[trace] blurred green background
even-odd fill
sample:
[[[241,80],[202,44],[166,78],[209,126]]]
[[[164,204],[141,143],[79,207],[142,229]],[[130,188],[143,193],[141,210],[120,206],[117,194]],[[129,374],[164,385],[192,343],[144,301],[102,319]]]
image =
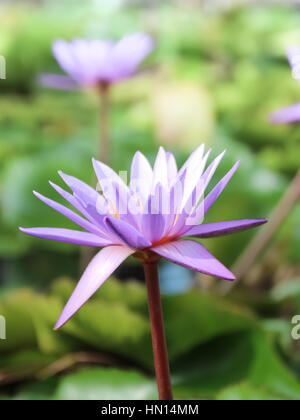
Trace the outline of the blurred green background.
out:
[[[213,150],[213,158],[226,147],[227,153],[214,178],[219,180],[237,159],[242,159],[240,168],[222,195],[209,212],[207,221],[268,216],[300,166],[300,125],[272,126],[268,121],[269,112],[300,100],[300,87],[292,77],[285,55],[285,47],[290,43],[300,43],[300,8],[292,5],[248,5],[227,7],[224,1],[141,2],[137,1],[53,1],[46,2],[11,2],[1,5],[0,54],[5,57],[7,78],[0,81],[0,312],[7,321],[7,340],[0,340],[0,399],[134,399],[157,398],[146,297],[141,268],[134,260],[128,260],[79,312],[57,333],[52,329],[80,274],[79,247],[29,237],[18,232],[17,226],[42,226],[73,227],[66,219],[37,200],[32,194],[33,189],[57,200],[48,183],[49,179],[60,184],[58,169],[91,183],[93,179],[91,157],[97,155],[99,103],[98,93],[91,91],[61,92],[39,87],[35,80],[40,72],[62,73],[51,53],[51,42],[57,38],[116,38],[138,31],[148,32],[156,38],[156,49],[143,64],[138,75],[112,88],[112,129],[113,147],[112,166],[117,170],[128,170],[134,151],[141,150],[152,162],[160,144],[174,152],[180,164],[204,140]],[[300,312],[300,207],[298,203],[249,274],[226,297],[217,292],[220,281],[213,281],[186,271],[178,272],[169,264],[162,264],[163,279],[171,276],[190,280],[176,294],[169,281],[164,287],[163,306],[175,399],[300,399],[300,342],[291,338],[291,317]],[[230,268],[255,234],[255,230],[227,237],[205,240],[205,246]]]

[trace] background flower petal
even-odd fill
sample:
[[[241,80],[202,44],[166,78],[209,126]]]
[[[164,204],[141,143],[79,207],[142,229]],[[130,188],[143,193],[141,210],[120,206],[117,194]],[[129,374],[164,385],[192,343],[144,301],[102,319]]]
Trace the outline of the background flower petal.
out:
[[[270,121],[274,124],[291,123],[296,122],[300,120],[300,102],[299,102],[297,103],[296,103],[276,111],[272,112],[270,115]]]
[[[70,77],[66,75],[53,74],[47,73],[41,73],[37,78],[37,83],[42,86],[48,88],[64,90],[75,90],[79,88],[79,85]]]

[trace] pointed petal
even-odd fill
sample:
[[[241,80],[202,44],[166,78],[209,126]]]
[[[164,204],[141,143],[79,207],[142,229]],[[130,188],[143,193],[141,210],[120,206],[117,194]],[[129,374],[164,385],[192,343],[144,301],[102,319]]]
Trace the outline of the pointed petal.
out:
[[[88,200],[94,202],[96,201],[99,195],[97,191],[87,184],[79,179],[73,176],[63,173],[63,171],[58,171],[59,174],[64,181],[69,187],[72,191],[77,193],[78,196],[82,197],[83,202]]]
[[[267,219],[243,219],[241,220],[225,221],[221,222],[204,224],[193,226],[190,230],[185,233],[185,236],[190,236],[206,238],[220,236],[234,233],[258,226],[267,222]]]
[[[82,205],[80,200],[79,200],[73,195],[63,189],[57,185],[50,181],[49,180],[50,185],[67,201],[92,223],[97,226],[97,228],[101,234],[101,236],[107,237],[104,229],[103,228],[103,222],[102,224],[98,217],[96,221],[87,210],[87,208]]]
[[[73,176],[65,174],[61,171],[58,171],[59,175],[61,176],[64,181],[74,193],[75,196],[78,200],[95,222],[101,224],[104,215],[107,215],[108,209],[107,203],[103,196],[90,186],[84,182]]]
[[[175,263],[200,272],[229,280],[233,280],[235,279],[234,275],[207,250],[203,245],[198,242],[190,240],[180,240],[171,242],[151,248],[151,250],[163,257]]]
[[[127,257],[131,255],[134,251],[122,246],[111,246],[103,249],[91,260],[64,309],[55,327],[55,330],[59,328],[71,318],[71,317],[96,291],[115,270]]]
[[[153,171],[150,164],[146,158],[141,152],[137,151],[134,156],[131,167],[130,186],[131,189],[136,195],[144,200],[147,198],[151,190],[152,181],[153,177]]]
[[[199,164],[195,168],[193,165],[187,166],[186,170],[187,170],[186,176],[184,182],[184,188],[182,201],[180,211],[184,211],[182,210],[185,209],[185,213],[188,214],[192,211],[192,209],[197,203],[195,202],[196,196],[197,184],[198,186],[198,190],[201,189],[201,184],[200,182],[201,176],[205,168],[207,160],[211,151],[211,148],[201,160]]]
[[[187,208],[188,209],[190,214],[194,212],[198,205],[201,198],[205,192],[206,189],[218,166],[225,153],[225,151],[224,151],[219,155],[218,155],[208,167],[200,178],[190,196],[189,202]]]
[[[120,196],[125,196],[130,195],[130,191],[128,187],[122,178],[113,170],[105,164],[95,159],[92,159],[95,172],[104,195],[109,200],[115,201],[116,194],[115,191],[115,187],[117,184]]]
[[[163,187],[167,187],[168,185],[168,170],[166,153],[163,147],[160,147],[154,164],[153,173],[153,181],[152,190],[154,191],[156,187],[156,186],[159,182]]]
[[[190,215],[186,220],[186,225],[181,232],[181,237],[188,230],[190,229],[190,226],[200,223],[204,216],[222,192],[233,175],[239,166],[240,162],[238,160],[235,164],[227,173],[210,192],[205,198],[193,214]]]
[[[208,167],[205,171],[202,177],[203,179],[204,186],[204,190],[205,190],[213,176],[218,166],[226,152],[226,150],[225,150],[220,154],[218,155]]]
[[[181,168],[178,173],[179,177],[188,167],[193,167],[193,168],[199,165],[202,159],[205,147],[204,143],[203,143],[195,150],[192,153],[186,161]]]
[[[122,244],[133,249],[138,249],[145,248],[151,246],[151,242],[150,242],[139,233],[134,227],[123,221],[114,217],[109,217],[109,216],[104,219],[104,223],[106,224],[108,230],[111,234],[113,238],[114,237]]]
[[[203,172],[208,158],[211,151],[211,149],[209,149],[205,156],[200,160],[198,166],[194,168],[194,165],[188,166],[185,168],[184,172],[178,175],[178,180],[182,178],[182,182],[183,188],[181,202],[179,208],[178,214],[176,217],[176,223],[171,227],[170,234],[177,236],[177,234],[184,230],[189,214],[193,214],[201,196],[204,191],[204,187],[205,181],[201,181]],[[196,224],[196,222],[188,224],[188,226]],[[201,148],[197,148],[199,149],[199,153],[201,152]],[[183,177],[184,173],[186,175]]]
[[[90,246],[104,246],[111,245],[112,242],[91,233],[67,229],[57,228],[25,228],[19,227],[20,231],[29,235],[47,239],[56,241],[76,244]]]
[[[167,162],[168,178],[169,186],[176,180],[178,169],[177,171],[177,166],[176,161],[174,156],[171,152],[167,152],[166,154]]]
[[[205,197],[204,202],[204,211],[206,213],[222,192],[239,166],[241,161],[237,161],[235,164],[219,182],[207,196]]]
[[[91,223],[68,208],[34,191],[33,190],[34,195],[42,201],[49,206],[74,222],[83,228],[93,233],[97,234],[100,232],[99,231],[96,226]]]
[[[273,112],[270,115],[270,122],[274,124],[290,123],[297,122],[300,120],[300,102],[296,103],[286,107]]]

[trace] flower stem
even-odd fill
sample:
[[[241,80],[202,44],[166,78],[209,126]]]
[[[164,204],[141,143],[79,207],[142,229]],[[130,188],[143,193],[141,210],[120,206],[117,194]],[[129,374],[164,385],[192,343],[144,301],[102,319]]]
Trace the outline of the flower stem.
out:
[[[104,163],[108,165],[110,164],[111,156],[110,133],[110,86],[108,83],[102,82],[99,86],[101,102],[100,109],[100,127],[99,150],[99,160]]]
[[[298,171],[285,193],[271,214],[267,224],[257,233],[244,251],[235,263],[232,269],[238,280],[242,279],[247,273],[255,262],[259,255],[261,255],[273,236],[280,226],[288,216],[291,211],[300,198],[300,169]],[[228,293],[236,283],[235,281],[231,284],[224,284],[221,289],[221,293]]]
[[[173,400],[172,391],[166,342],[160,293],[158,270],[158,264],[157,260],[152,262],[144,262],[144,270],[148,295],[148,303],[151,327],[152,341],[155,368],[159,399],[162,400]]]

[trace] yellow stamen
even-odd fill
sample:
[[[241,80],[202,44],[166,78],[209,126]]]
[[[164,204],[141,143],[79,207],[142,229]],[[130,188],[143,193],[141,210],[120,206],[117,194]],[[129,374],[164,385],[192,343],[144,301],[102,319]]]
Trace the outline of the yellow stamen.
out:
[[[138,206],[139,206],[141,211],[143,211],[143,204],[140,198],[137,198],[137,200]]]
[[[173,226],[173,228],[176,224],[178,220],[180,213],[177,213],[177,214],[174,221]]]
[[[113,217],[118,218],[116,219],[120,219],[120,217],[116,207],[112,200],[109,200],[109,205],[110,203],[111,209],[109,210],[109,214]]]

